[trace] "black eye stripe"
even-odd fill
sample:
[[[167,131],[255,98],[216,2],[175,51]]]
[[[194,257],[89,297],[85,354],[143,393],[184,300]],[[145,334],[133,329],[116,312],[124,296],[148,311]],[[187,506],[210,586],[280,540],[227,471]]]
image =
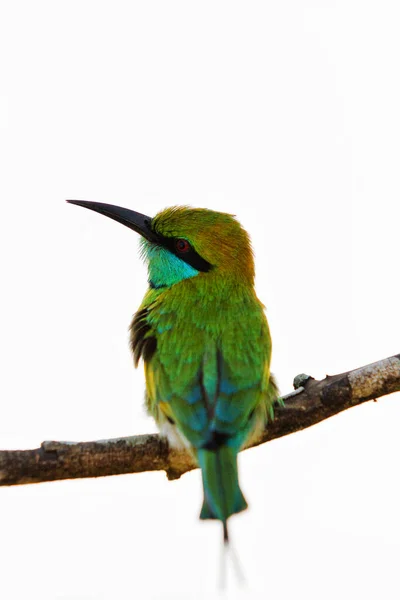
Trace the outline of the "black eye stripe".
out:
[[[171,252],[177,256],[182,260],[197,270],[203,272],[207,272],[211,270],[212,266],[209,262],[204,259],[196,252],[192,246],[187,250],[183,252],[179,252],[176,247],[177,240],[181,240],[184,238],[172,238],[163,236],[158,233],[157,234],[161,244]]]

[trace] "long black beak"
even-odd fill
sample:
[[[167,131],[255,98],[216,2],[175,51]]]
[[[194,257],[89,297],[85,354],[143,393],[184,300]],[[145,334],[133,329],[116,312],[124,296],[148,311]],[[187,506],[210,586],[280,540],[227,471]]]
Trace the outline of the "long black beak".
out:
[[[74,204],[92,210],[108,217],[128,227],[141,235],[148,240],[155,243],[159,243],[159,238],[156,233],[151,230],[151,218],[140,213],[124,208],[109,204],[79,200],[67,200],[68,203]]]

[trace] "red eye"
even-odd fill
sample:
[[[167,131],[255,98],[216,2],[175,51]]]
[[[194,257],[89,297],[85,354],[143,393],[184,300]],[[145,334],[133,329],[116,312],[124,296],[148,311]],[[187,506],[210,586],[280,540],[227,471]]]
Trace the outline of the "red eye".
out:
[[[180,253],[184,253],[188,252],[191,248],[191,247],[190,243],[186,240],[182,238],[180,238],[175,241],[175,247],[176,251]]]

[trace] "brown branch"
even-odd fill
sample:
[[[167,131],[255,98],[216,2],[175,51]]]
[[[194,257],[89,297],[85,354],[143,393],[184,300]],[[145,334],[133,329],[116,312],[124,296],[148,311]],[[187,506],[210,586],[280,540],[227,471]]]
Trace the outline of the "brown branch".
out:
[[[189,452],[169,449],[167,442],[156,434],[146,434],[132,437],[81,443],[61,442],[43,442],[40,448],[30,450],[0,451],[0,485],[5,486],[77,478],[95,477],[120,474],[165,470],[169,479],[175,479],[187,471],[197,468]],[[275,419],[268,424],[260,439],[251,445],[255,446],[308,427],[351,407],[360,405],[365,402],[400,390],[400,354],[346,373],[327,377],[320,381],[304,375],[296,377],[294,384],[296,390],[283,398],[284,406],[275,407]]]

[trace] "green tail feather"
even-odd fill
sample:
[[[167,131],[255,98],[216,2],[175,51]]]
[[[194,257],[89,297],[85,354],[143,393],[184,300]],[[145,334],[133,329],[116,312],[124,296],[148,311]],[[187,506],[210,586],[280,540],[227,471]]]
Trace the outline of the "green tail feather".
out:
[[[202,472],[204,495],[204,500],[200,515],[200,519],[218,519],[223,523],[224,531],[224,541],[228,543],[227,519],[232,515],[247,509],[247,503],[240,489],[238,480],[237,457],[237,449],[227,446],[221,446],[214,450],[198,449],[197,456]]]

